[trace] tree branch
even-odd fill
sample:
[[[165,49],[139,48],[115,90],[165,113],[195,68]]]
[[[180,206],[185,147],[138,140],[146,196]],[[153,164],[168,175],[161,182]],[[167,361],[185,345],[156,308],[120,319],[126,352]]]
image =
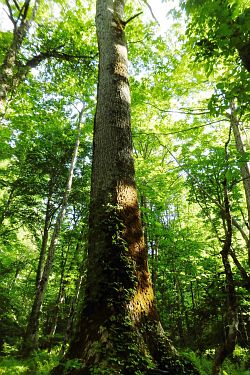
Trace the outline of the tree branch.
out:
[[[11,21],[13,24],[15,29],[16,27],[16,22],[14,18],[12,10],[10,4],[8,0],[5,0],[7,7],[9,11],[9,13],[4,10]]]
[[[143,13],[142,11],[132,16],[126,21],[124,21],[124,26],[125,26],[134,19]]]
[[[15,0],[13,0],[14,3],[16,7],[19,12],[21,11],[21,9],[17,1]]]
[[[215,124],[216,123],[221,122],[226,120],[224,119],[220,119],[222,120],[219,120],[211,122],[205,124],[199,125],[185,129],[177,131],[166,133],[162,133],[156,132],[158,133],[151,132],[149,133],[145,132],[141,132],[133,133],[134,137],[135,136],[138,134],[155,135],[153,136],[162,135],[166,136],[170,135],[177,134],[190,131],[196,129],[204,127]]]
[[[147,6],[153,18],[156,22],[158,25],[159,27],[160,25],[160,24],[155,15],[154,14],[154,13],[151,6],[150,5],[147,1],[148,0],[142,0]]]
[[[176,110],[178,111],[172,110],[167,110],[160,108],[154,104],[145,101],[144,103],[151,106],[161,112],[168,113],[175,113],[191,115],[199,115],[210,114],[210,111],[206,110],[201,111],[199,112],[195,112],[195,111],[191,109],[183,110]]]
[[[25,19],[26,20],[29,7],[30,3],[30,0],[25,0],[25,1],[21,9],[20,10],[18,18],[18,20],[21,20],[21,23],[24,23]]]
[[[63,60],[68,61],[72,61],[78,59],[92,59],[97,56],[96,55],[92,56],[80,55],[70,55],[66,53],[60,52],[59,52],[56,50],[51,50],[53,51],[48,51],[40,53],[40,54],[35,56],[31,59],[27,61],[24,67],[34,68],[38,66],[43,60],[50,58],[54,58]]]
[[[225,207],[222,205],[208,193],[208,192],[190,172],[186,169],[184,165],[182,165],[171,151],[166,145],[162,144],[159,138],[157,138],[159,142],[160,145],[166,149],[175,161],[181,170],[182,170],[196,182],[197,184],[198,189],[203,192],[204,195],[220,209],[223,214],[225,213]],[[234,217],[231,217],[232,223],[234,227],[238,229],[246,243],[247,245],[248,243],[248,237],[244,230],[238,222]]]

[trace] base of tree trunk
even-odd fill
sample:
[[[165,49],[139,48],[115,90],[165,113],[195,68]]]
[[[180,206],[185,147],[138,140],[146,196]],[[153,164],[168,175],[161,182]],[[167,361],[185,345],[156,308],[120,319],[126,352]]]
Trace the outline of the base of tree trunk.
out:
[[[161,375],[165,374],[172,375],[200,375],[197,369],[194,368],[193,364],[189,362],[181,357],[173,357],[169,358],[166,364],[163,369],[157,367],[153,368],[138,368],[136,369],[133,365],[133,369],[128,370],[129,365],[123,368],[112,368],[108,367],[104,368],[102,364],[100,364],[100,368],[96,365],[91,368],[82,367],[80,368],[73,368],[70,366],[78,366],[79,362],[71,360],[63,364],[62,363],[52,370],[51,375],[92,375],[96,374],[100,375],[104,374],[117,375],[143,375]]]
[[[24,337],[22,347],[21,345],[20,353],[21,357],[26,358],[30,357],[32,353],[38,349],[38,337],[36,333],[35,335],[31,335],[27,336]]]
[[[124,243],[116,225],[114,233],[114,224],[110,229],[102,224],[102,228],[105,232],[107,245],[103,252],[90,252],[88,260],[88,273],[85,288],[84,305],[81,311],[74,336],[64,360],[51,374],[56,375],[134,375],[149,374],[153,367],[159,373],[177,375],[199,375],[199,373],[189,361],[178,356],[177,352],[164,333],[161,325],[156,307],[152,286],[147,268],[146,256],[143,251],[142,259],[138,258],[137,266]],[[108,222],[115,222],[115,218],[109,213]]]
[[[124,319],[122,323],[121,318],[119,325],[113,322],[99,328],[99,339],[90,340],[91,332],[91,322],[88,326],[88,333],[84,336],[78,336],[71,345],[70,350],[67,354],[63,362],[58,365],[51,373],[53,375],[118,375],[130,375],[143,374],[154,375],[161,374],[184,375],[199,375],[198,370],[194,368],[193,364],[184,358],[173,354],[173,348],[166,336],[160,332],[155,322],[149,322],[139,329]]]

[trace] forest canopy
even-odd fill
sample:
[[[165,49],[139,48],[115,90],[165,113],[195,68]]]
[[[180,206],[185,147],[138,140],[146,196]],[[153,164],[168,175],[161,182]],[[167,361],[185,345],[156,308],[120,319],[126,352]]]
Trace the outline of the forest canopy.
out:
[[[171,1],[73,0],[0,0],[0,333],[0,374],[106,374],[249,375],[250,212],[250,0],[189,0]]]

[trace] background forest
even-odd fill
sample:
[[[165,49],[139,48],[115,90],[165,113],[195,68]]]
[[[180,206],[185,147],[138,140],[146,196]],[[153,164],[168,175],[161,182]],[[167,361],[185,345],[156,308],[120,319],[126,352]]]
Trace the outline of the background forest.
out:
[[[161,2],[130,1],[126,9],[128,21],[135,14],[143,12],[126,25],[130,65],[130,83],[132,98],[132,128],[137,187],[152,280],[163,327],[177,348],[193,361],[203,375],[210,373],[216,350],[227,340],[237,345],[223,365],[223,375],[250,375],[249,337],[250,333],[249,300],[250,278],[250,132],[250,4],[249,0],[200,1],[196,0],[177,1],[166,0]],[[98,55],[95,30],[95,4],[87,0],[29,0],[21,1],[1,0],[0,5],[2,28],[0,23],[0,221],[0,374],[48,374],[65,351],[77,321],[77,315],[84,297],[86,265],[89,198],[91,179],[92,138],[96,98]],[[20,357],[26,333],[37,335],[37,347],[32,356]],[[160,6],[166,18],[157,19],[155,8]]]

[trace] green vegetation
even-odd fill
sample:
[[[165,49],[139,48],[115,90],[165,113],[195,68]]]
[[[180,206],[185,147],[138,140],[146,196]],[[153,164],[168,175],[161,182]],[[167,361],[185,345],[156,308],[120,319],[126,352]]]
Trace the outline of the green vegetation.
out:
[[[26,375],[47,375],[58,363],[58,349],[56,348],[49,353],[45,350],[41,350],[33,354],[32,358],[22,359],[15,355],[15,348],[6,346],[3,357],[0,362],[0,374],[9,375],[15,374]],[[225,361],[222,372],[223,375],[249,375],[250,371],[247,368],[249,361],[249,353],[245,350],[237,346],[233,357]],[[215,352],[207,350],[202,356],[198,356],[193,352],[183,352],[183,355],[193,362],[202,375],[206,375],[211,373],[212,365],[212,360],[211,358]],[[104,368],[98,372],[98,368],[96,374],[105,374]],[[77,368],[77,362],[72,363],[72,360],[70,366]],[[108,368],[106,368],[107,374],[108,372]],[[138,375],[135,371],[136,375]]]
[[[165,17],[171,26],[163,33],[152,17],[145,17],[148,7],[145,2],[127,1],[126,20],[143,11],[126,25],[130,65],[130,76],[133,147],[139,203],[150,272],[158,310],[163,328],[178,351],[198,369],[201,375],[250,375],[249,335],[250,243],[250,114],[249,110],[250,94],[250,4],[248,0],[232,0],[212,1],[184,0]],[[0,374],[42,375],[49,374],[67,352],[69,343],[78,330],[79,317],[85,302],[85,289],[89,264],[87,256],[91,179],[92,145],[95,112],[98,58],[95,30],[95,2],[84,0],[75,1],[59,0],[41,1],[32,19],[35,1],[0,1],[0,12],[8,11],[14,30],[0,30],[0,306]],[[94,374],[110,374],[109,363],[117,363],[117,369],[123,368],[122,356],[131,356],[134,366],[128,373],[140,374],[139,368],[152,368],[156,365],[146,350],[142,359],[137,349],[144,350],[139,338],[136,346],[132,322],[118,309],[129,304],[136,291],[135,262],[127,257],[128,247],[123,237],[125,228],[120,221],[119,207],[107,205],[105,222],[100,223],[112,237],[113,248],[96,258],[96,265],[106,271],[107,278],[100,287],[102,298],[110,298],[110,310],[114,309],[109,333],[104,330],[101,334],[104,342],[97,342],[92,349],[100,354],[101,362],[96,364]],[[75,146],[78,123],[81,137],[72,186],[57,237],[53,259],[48,258],[50,245],[57,226]],[[46,276],[47,288],[41,295],[41,304],[36,322],[31,319],[35,295],[40,290],[47,260],[53,265]],[[20,44],[15,44],[15,29],[22,22],[28,22]],[[108,348],[108,333],[114,341],[123,337],[127,347]],[[29,323],[34,329],[26,354],[24,346]],[[83,363],[70,359],[65,367],[79,369]],[[13,50],[15,57],[10,68],[8,60]],[[162,1],[162,7],[171,6],[172,2]],[[119,280],[115,280],[117,268],[121,271]],[[98,269],[92,283],[99,279]],[[138,310],[144,302],[138,300]],[[125,276],[128,284],[124,289]]]
[[[27,359],[21,359],[15,356],[15,348],[13,351],[13,347],[10,347],[6,344],[4,350],[4,355],[0,362],[0,375],[14,375],[12,374],[20,375],[36,375],[34,374],[44,375],[49,374],[53,367],[58,364],[58,352],[55,350],[49,353],[45,350],[41,350],[33,354],[31,358]]]

